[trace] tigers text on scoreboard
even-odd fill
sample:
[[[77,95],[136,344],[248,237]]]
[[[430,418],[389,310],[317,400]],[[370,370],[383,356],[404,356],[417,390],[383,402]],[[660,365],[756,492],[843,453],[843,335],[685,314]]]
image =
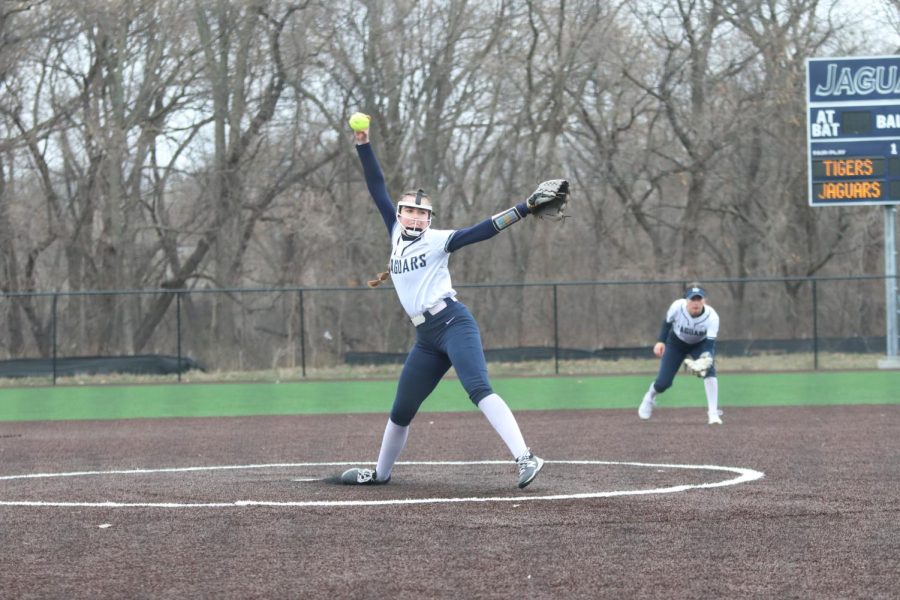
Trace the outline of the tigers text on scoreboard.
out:
[[[812,58],[807,60],[807,119],[809,204],[813,206],[856,205],[884,205],[900,203],[900,56]]]

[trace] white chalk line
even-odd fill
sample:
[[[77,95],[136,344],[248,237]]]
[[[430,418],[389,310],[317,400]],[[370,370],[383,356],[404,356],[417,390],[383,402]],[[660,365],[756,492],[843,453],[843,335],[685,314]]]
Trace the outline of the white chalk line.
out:
[[[754,481],[764,477],[764,473],[752,469],[714,465],[694,465],[584,460],[545,460],[546,464],[567,465],[622,466],[663,469],[704,470],[735,473],[737,477],[720,481],[678,485],[642,490],[622,490],[533,496],[524,491],[508,497],[479,497],[415,498],[380,500],[324,500],[274,501],[240,500],[228,502],[186,503],[160,502],[91,502],[0,500],[0,507],[143,508],[225,508],[248,507],[352,507],[435,504],[575,500],[672,493],[728,486]],[[38,473],[0,476],[0,481],[53,478],[120,475],[134,475],[256,469],[271,469],[352,466],[366,463],[366,461],[349,462],[313,462],[210,466],[51,473]],[[397,466],[458,466],[481,465],[509,465],[511,461],[400,461]]]

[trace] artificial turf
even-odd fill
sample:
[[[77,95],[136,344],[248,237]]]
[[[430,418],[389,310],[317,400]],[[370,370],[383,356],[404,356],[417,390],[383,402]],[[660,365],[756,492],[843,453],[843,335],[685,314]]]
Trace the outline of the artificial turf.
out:
[[[0,392],[0,421],[70,420],[348,413],[388,413],[397,386],[394,381],[372,380],[257,383],[73,386],[6,388]],[[719,397],[721,408],[785,405],[900,404],[900,371],[829,371],[824,372],[758,373],[732,373],[719,375]],[[494,388],[514,410],[535,410],[636,408],[653,377],[642,376],[623,376],[496,378],[492,381]],[[457,380],[451,377],[444,380],[422,406],[424,412],[450,412],[475,410]],[[679,374],[673,387],[662,396],[667,407],[704,406],[703,382],[694,377]]]

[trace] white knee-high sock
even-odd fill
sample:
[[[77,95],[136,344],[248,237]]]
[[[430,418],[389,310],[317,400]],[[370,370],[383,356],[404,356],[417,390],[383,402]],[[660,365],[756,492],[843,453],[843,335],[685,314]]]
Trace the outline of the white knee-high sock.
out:
[[[655,388],[655,381],[651,383],[648,392],[650,394],[650,398],[654,400],[658,393]]]
[[[505,402],[499,395],[493,393],[483,399],[478,403],[478,407],[507,446],[515,459],[524,454],[528,449],[514,415]]]
[[[710,415],[714,414],[718,415],[718,392],[717,377],[709,377],[704,379],[704,385],[706,393],[708,408],[708,412]]]
[[[376,468],[377,479],[382,482],[390,477],[394,464],[405,446],[408,436],[409,430],[409,426],[401,426],[394,423],[389,419],[388,420],[383,437]]]

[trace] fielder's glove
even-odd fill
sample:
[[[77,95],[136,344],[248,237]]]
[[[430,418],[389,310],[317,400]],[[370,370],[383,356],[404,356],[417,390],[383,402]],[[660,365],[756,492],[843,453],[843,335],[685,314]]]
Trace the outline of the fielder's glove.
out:
[[[696,359],[686,358],[684,361],[685,364],[692,373],[698,377],[703,378],[705,377],[709,369],[713,366],[714,360],[709,352],[704,352]]]
[[[569,190],[569,182],[564,179],[555,179],[542,182],[535,191],[526,201],[526,205],[530,213],[538,217],[553,220],[561,220],[566,217],[565,212]]]

